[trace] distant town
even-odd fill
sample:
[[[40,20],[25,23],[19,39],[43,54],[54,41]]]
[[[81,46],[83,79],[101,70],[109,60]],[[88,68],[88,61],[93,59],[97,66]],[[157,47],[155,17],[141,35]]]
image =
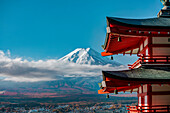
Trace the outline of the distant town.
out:
[[[0,113],[8,112],[9,113],[34,113],[38,112],[45,113],[126,113],[127,111],[126,106],[129,105],[135,105],[138,103],[134,101],[133,101],[127,104],[125,104],[125,102],[121,101],[119,103],[109,102],[77,102],[63,103],[54,104],[44,103],[34,103],[36,102],[28,103],[21,103],[21,104],[6,102],[1,102],[0,105]]]

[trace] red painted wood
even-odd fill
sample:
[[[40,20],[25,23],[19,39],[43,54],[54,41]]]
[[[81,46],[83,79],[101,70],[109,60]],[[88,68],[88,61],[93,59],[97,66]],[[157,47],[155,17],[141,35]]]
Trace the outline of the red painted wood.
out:
[[[151,44],[150,47],[166,47],[170,48],[170,44]]]
[[[135,32],[134,31],[133,33],[133,29],[131,33],[130,31],[129,33],[129,29],[122,29],[118,28],[120,29],[114,28],[110,28],[111,32],[112,33],[116,33],[120,35],[121,37],[121,35],[125,35],[140,36],[146,36],[150,37],[148,36],[155,37],[165,37],[170,36],[168,33],[168,31],[166,32],[160,32],[160,35],[159,32],[158,34],[159,30],[153,31],[151,31],[151,34],[149,33],[150,31],[136,30],[134,30]]]
[[[119,30],[121,29],[124,30],[131,30],[132,32],[135,31],[139,31],[152,32],[161,32],[162,34],[166,34],[166,32],[170,32],[170,29],[166,29],[152,28],[145,28],[131,27],[123,26],[114,24],[110,24],[110,28],[113,29],[111,28]],[[168,35],[168,34],[167,33],[167,35]]]
[[[169,113],[170,112],[169,107],[170,109],[170,105],[155,105],[149,106],[143,105],[145,106],[127,106],[127,111],[128,109],[129,113],[158,113],[156,112],[161,113]]]
[[[147,88],[148,96],[147,98],[148,106],[152,106],[152,93],[151,95],[152,91],[152,87],[151,84],[147,84]],[[148,108],[151,109],[151,107]]]
[[[164,29],[152,28],[154,29],[146,28],[129,27],[123,26],[110,24],[111,28],[110,28],[111,30],[105,51],[107,53],[108,51],[109,55],[108,53],[109,56],[111,52],[112,53],[111,55],[120,53],[124,53],[125,55],[125,51],[132,50],[139,47],[141,43],[144,43],[144,39],[148,38],[148,44],[146,48],[145,46],[145,50],[141,51],[140,54],[144,54],[145,56],[146,49],[150,49],[148,51],[149,55],[152,55],[152,48],[150,47],[169,47],[169,44],[162,44],[153,45],[152,42],[152,37],[166,37],[170,36],[170,34],[167,32],[170,32],[170,30],[168,29]],[[122,41],[120,42],[117,41],[117,37],[121,37]],[[107,54],[103,55],[106,56]],[[130,31],[132,32],[129,32]],[[161,33],[158,33],[159,32]]]
[[[137,96],[140,97],[148,96],[148,100],[146,101],[148,101],[148,105],[151,106],[152,104],[152,96],[155,95],[170,95],[170,91],[162,91],[152,92],[152,87],[149,83],[147,86],[147,92],[142,93],[138,93]]]
[[[106,52],[108,53],[104,52],[101,52],[102,57],[103,56],[107,56],[114,55],[114,53],[112,53]]]
[[[122,41],[120,42],[117,41],[118,39],[116,35],[115,37],[113,35],[109,36],[109,37],[106,49],[105,50],[106,54],[107,52],[110,53],[116,54],[120,53],[124,53],[123,52],[138,48],[139,48],[139,46],[142,39],[143,41],[143,38],[139,38],[133,37],[134,38],[125,37],[121,37]]]
[[[170,81],[165,81],[167,82],[163,81],[153,81],[150,79],[151,80],[146,80],[140,79],[142,80],[138,79],[140,80],[133,80],[123,79],[125,80],[118,78],[119,79],[116,78],[106,77],[106,83],[107,85],[107,81],[110,85],[111,86],[115,87],[114,86],[113,84],[122,85],[126,85],[130,84],[130,86],[134,85],[149,84],[170,84]]]
[[[161,91],[157,92],[153,92],[150,94],[155,95],[170,95],[170,91]]]
[[[152,37],[149,37],[148,40],[148,50],[149,56],[153,57],[152,56],[153,54],[151,45],[153,45],[152,42]]]

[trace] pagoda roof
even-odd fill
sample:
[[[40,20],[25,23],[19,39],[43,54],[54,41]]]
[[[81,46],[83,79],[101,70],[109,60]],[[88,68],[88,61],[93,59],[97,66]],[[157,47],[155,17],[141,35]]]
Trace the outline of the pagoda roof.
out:
[[[163,81],[170,82],[170,67],[140,67],[140,68],[128,70],[118,71],[103,71],[104,80],[107,77],[115,79],[127,80],[134,81],[144,81],[142,80],[147,81]]]
[[[137,27],[153,27],[166,28],[170,28],[170,18],[164,18],[162,17],[156,18],[140,19],[129,19],[123,18],[111,17],[107,17],[107,23],[109,27],[109,24],[117,24],[125,26],[126,25],[129,27],[134,27],[132,26]]]
[[[102,46],[105,51],[106,52],[102,52],[102,56],[106,56],[118,54],[139,54],[140,50],[140,43],[144,41],[146,38],[151,37],[168,37],[170,36],[169,31],[170,33],[170,18],[159,17],[159,18],[138,19],[131,19],[112,17],[107,17],[107,32],[105,42]],[[121,39],[121,41],[118,41],[118,39]]]
[[[140,67],[140,68],[128,70],[116,71],[103,71],[103,80],[100,87],[102,89],[98,90],[99,95],[100,94],[112,93],[116,90],[119,92],[123,91],[127,91],[131,90],[131,92],[136,91],[138,91],[135,89],[145,84],[158,84],[160,85],[165,84],[170,85],[170,67],[151,67],[153,68],[147,67]]]

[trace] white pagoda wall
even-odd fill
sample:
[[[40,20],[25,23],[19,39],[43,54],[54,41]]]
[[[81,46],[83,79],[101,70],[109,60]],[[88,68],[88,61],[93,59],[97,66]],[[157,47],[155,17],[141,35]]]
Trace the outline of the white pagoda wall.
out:
[[[153,54],[154,55],[170,55],[170,46],[166,47],[161,47],[162,44],[166,44],[170,44],[170,37],[152,37],[152,44],[161,44],[159,47],[154,47],[152,48]]]
[[[148,38],[144,40],[143,43],[140,44],[140,52],[143,51],[144,48],[148,46]],[[145,55],[149,55],[148,48],[146,48],[144,55],[145,53]]]
[[[148,85],[145,84],[145,85],[139,87],[138,96],[138,102],[139,106],[148,106],[149,104],[152,105],[170,105],[170,85],[166,84],[162,85],[152,85],[150,89],[148,89]]]
[[[166,56],[170,55],[170,46],[169,48],[167,47],[153,47],[153,55],[168,55]]]
[[[147,106],[148,104],[148,98],[149,98],[147,94],[146,95],[138,96],[138,100],[139,104],[138,102],[139,106]],[[148,85],[142,85],[144,86],[140,86],[139,89],[139,94],[143,94],[147,93],[147,89],[148,91],[147,86]]]
[[[170,44],[170,42],[168,42],[168,40],[170,37],[152,37],[152,44]]]
[[[154,85],[153,84],[152,89],[153,94],[154,92],[158,92],[161,94],[159,95],[152,95],[152,105],[170,105],[170,85],[164,85],[162,86],[158,85]],[[169,94],[168,92],[169,90]],[[168,93],[165,93],[166,92]]]

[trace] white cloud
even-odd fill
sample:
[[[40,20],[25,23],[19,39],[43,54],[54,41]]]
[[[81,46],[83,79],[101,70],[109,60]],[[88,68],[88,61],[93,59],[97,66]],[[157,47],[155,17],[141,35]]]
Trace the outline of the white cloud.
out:
[[[68,63],[64,63],[60,62],[55,59],[43,60],[33,61],[35,60],[30,61],[20,58],[15,58],[13,59],[9,57],[10,55],[10,51],[9,51],[6,56],[3,51],[0,51],[0,78],[3,78],[4,81],[9,81],[24,82],[28,82],[47,81],[63,79],[63,77],[85,77],[100,76],[101,74],[101,70],[116,70],[127,69],[127,67],[126,66],[112,67],[109,65],[94,65],[82,64]]]
[[[0,94],[3,94],[7,91],[0,91]]]
[[[3,80],[8,81],[21,82],[32,82],[45,81],[52,81],[57,79],[53,79],[46,77],[47,78],[43,77],[37,78],[33,78],[19,77],[8,77]]]
[[[8,51],[7,49],[7,54],[10,58],[11,54],[9,50]]]

